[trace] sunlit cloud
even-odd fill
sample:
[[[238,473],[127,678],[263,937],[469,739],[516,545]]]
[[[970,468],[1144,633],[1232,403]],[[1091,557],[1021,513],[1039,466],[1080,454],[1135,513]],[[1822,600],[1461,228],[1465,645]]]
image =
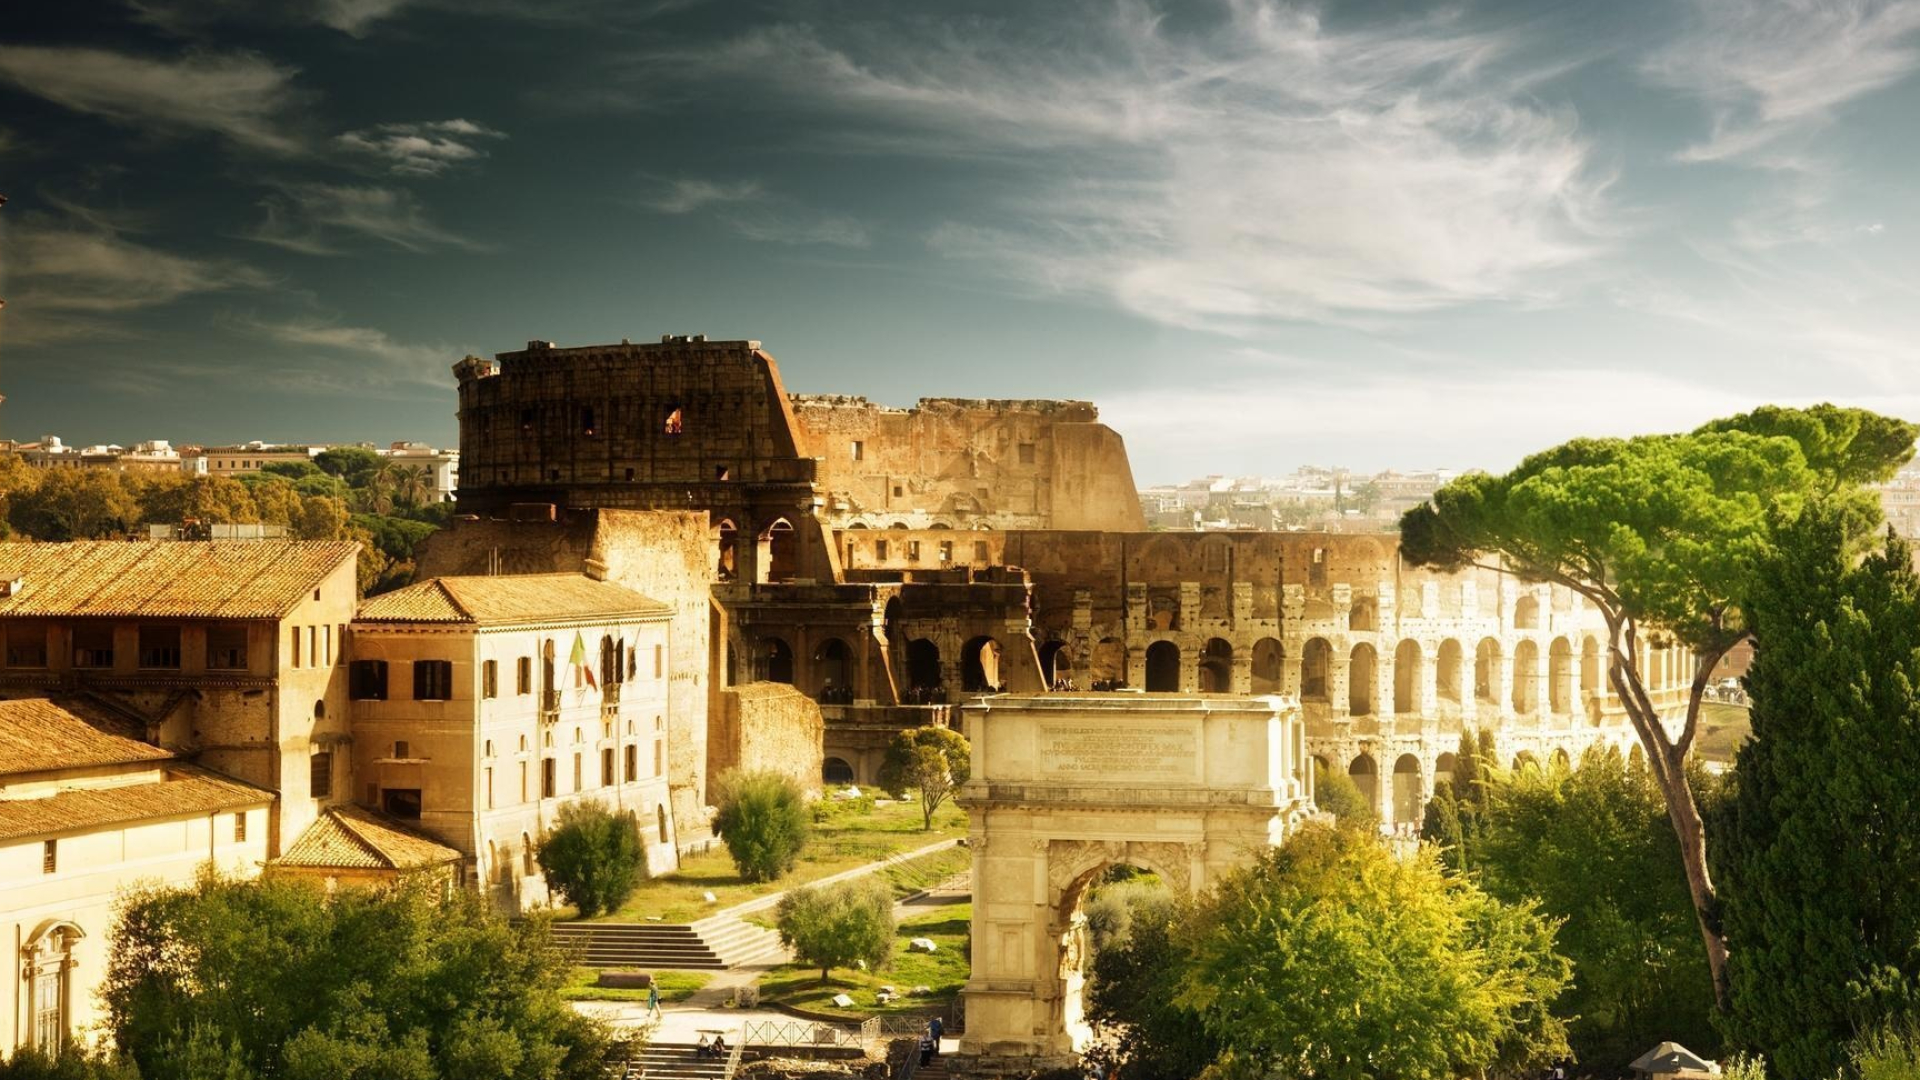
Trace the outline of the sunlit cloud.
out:
[[[379,161],[394,174],[417,176],[434,176],[458,166],[472,163],[488,156],[482,142],[503,138],[504,134],[468,120],[456,119],[444,121],[385,124],[340,135],[334,140],[341,149]]]
[[[382,329],[313,318],[267,319],[248,317],[229,320],[234,329],[272,342],[303,357],[318,357],[322,363],[270,364],[283,384],[290,378],[305,389],[333,391],[357,386],[407,384],[441,388],[448,383],[450,366],[464,353],[444,345],[403,342]]]
[[[288,155],[300,151],[305,143],[284,117],[297,96],[291,84],[295,71],[250,53],[191,53],[177,60],[162,60],[94,48],[0,45],[0,79],[70,109],[128,125],[181,132],[212,132],[250,149]]]

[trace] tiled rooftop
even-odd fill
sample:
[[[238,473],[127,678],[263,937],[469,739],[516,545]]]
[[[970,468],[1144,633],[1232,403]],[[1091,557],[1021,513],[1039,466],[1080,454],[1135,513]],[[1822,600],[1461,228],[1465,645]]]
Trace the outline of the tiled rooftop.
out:
[[[0,543],[0,581],[18,581],[11,596],[0,597],[0,616],[97,616],[242,619],[282,618],[341,564],[356,559],[358,544],[345,541],[87,541],[61,544]]]
[[[86,830],[109,825],[200,815],[272,802],[273,793],[226,777],[187,766],[166,766],[166,781],[99,788],[73,789],[43,798],[0,800],[0,841]]]
[[[101,728],[119,726],[78,702],[59,702],[44,697],[0,702],[0,777],[30,773],[165,759],[171,756],[167,751]]]
[[[431,623],[492,625],[563,620],[669,615],[671,608],[630,589],[575,573],[490,576],[459,576],[435,578],[363,601],[355,618],[359,622]]]
[[[275,863],[289,868],[403,870],[448,863],[462,858],[461,852],[411,830],[387,816],[355,805],[329,808],[296,839]]]

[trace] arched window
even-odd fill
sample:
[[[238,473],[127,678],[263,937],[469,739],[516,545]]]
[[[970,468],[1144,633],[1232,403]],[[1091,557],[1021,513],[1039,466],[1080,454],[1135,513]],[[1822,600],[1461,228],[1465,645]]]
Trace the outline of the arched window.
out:
[[[907,642],[907,661],[909,684],[914,690],[931,691],[943,685],[939,647],[929,639],[918,638]]]
[[[1514,628],[1523,630],[1538,629],[1540,620],[1538,600],[1534,596],[1528,595],[1519,598],[1516,603],[1514,614]]]
[[[798,568],[798,540],[793,524],[783,517],[775,520],[759,535],[760,583],[774,583],[790,581],[796,576]]]
[[[770,682],[792,684],[794,680],[794,665],[792,648],[781,638],[773,636],[763,639],[761,650],[764,661],[764,680]]]
[[[813,677],[817,683],[817,700],[825,704],[851,704],[853,700],[852,659],[851,648],[842,640],[836,637],[827,639],[817,647],[813,659]]]
[[[1420,761],[1413,754],[1403,754],[1395,761],[1393,779],[1393,820],[1395,824],[1417,824],[1422,820],[1424,807]]]
[[[1396,647],[1394,678],[1394,713],[1401,715],[1411,714],[1419,711],[1420,690],[1423,677],[1423,656],[1419,643],[1411,639],[1405,639]]]
[[[1373,647],[1365,642],[1355,646],[1351,655],[1349,669],[1349,714],[1359,716],[1370,715],[1375,711],[1378,693],[1377,678],[1377,656]]]
[[[1368,807],[1378,806],[1378,770],[1374,759],[1368,754],[1363,752],[1351,760],[1348,772],[1350,778],[1363,796]]]
[[[1465,656],[1458,640],[1448,639],[1441,643],[1436,658],[1436,695],[1442,702],[1458,705],[1462,703],[1462,670]]]
[[[1329,700],[1329,671],[1331,664],[1331,646],[1324,638],[1312,638],[1305,643],[1302,664],[1301,696],[1304,701],[1325,702]]]
[[[1573,708],[1573,662],[1571,644],[1564,638],[1556,638],[1551,644],[1549,652],[1548,690],[1549,708],[1552,713],[1562,715],[1571,713]]]
[[[1222,638],[1213,638],[1208,640],[1202,652],[1199,667],[1199,690],[1204,693],[1230,693],[1232,689],[1231,682],[1233,651],[1231,644]]]
[[[314,707],[314,718],[317,720],[326,718],[326,705],[324,699],[316,700]]]
[[[1177,692],[1180,688],[1180,654],[1178,646],[1170,641],[1157,641],[1148,646],[1145,657],[1146,667],[1145,677],[1146,681],[1145,689],[1150,692]]]
[[[1284,689],[1284,646],[1278,639],[1268,637],[1259,639],[1254,643],[1251,660],[1251,692],[1256,695],[1281,693]]]
[[[967,692],[995,692],[1003,687],[1001,667],[1002,653],[1000,644],[990,636],[980,636],[968,641],[963,648],[962,659],[962,689]]]
[[[667,412],[663,425],[663,434],[670,436],[678,436],[684,432],[684,410],[678,406],[674,406]]]
[[[1500,644],[1496,639],[1490,637],[1482,640],[1477,647],[1476,652],[1474,676],[1476,701],[1489,705],[1497,705],[1500,699],[1503,682],[1501,667],[1502,656]]]
[[[57,1056],[66,1044],[71,1024],[73,987],[71,973],[74,963],[73,950],[85,933],[76,925],[67,921],[49,920],[42,923],[26,941],[22,949],[24,987],[29,1023],[25,1044],[51,1056]]]
[[[1064,642],[1053,640],[1041,645],[1038,653],[1043,676],[1049,689],[1066,689],[1071,685],[1073,678],[1073,660],[1071,651]]]
[[[1512,684],[1512,708],[1515,713],[1523,715],[1534,713],[1539,707],[1538,680],[1538,647],[1533,641],[1521,641],[1515,648]]]
[[[1377,600],[1371,597],[1363,597],[1355,600],[1349,612],[1349,629],[1353,631],[1371,631],[1377,629]]]

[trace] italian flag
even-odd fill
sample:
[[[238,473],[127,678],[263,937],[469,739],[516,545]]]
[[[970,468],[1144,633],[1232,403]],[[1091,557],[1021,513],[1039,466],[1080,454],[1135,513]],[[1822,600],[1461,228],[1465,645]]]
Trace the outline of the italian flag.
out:
[[[576,668],[576,686],[583,680],[588,686],[598,689],[595,677],[589,664],[586,646],[581,634],[577,632],[570,654],[569,663]]]

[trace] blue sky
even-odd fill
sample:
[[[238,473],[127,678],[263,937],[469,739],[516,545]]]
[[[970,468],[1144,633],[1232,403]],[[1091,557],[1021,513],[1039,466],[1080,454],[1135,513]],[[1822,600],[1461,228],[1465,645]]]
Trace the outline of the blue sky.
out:
[[[81,441],[454,438],[450,363],[542,338],[575,345],[682,332],[761,339],[795,391],[855,393],[902,406],[921,396],[1089,397],[1127,437],[1142,482],[1300,465],[1499,467],[1566,436],[1676,429],[1763,401],[1841,400],[1920,419],[1920,78],[1920,0],[1622,0],[1610,3],[884,3],[577,0],[133,0],[28,6],[0,31],[0,240],[0,435]]]

